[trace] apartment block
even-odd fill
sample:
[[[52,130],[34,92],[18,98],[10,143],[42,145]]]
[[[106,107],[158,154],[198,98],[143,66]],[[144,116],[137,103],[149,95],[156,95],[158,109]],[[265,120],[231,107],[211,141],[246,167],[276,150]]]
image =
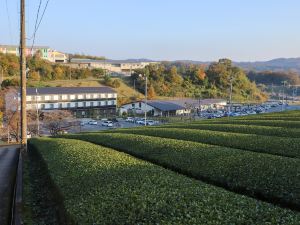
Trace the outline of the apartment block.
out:
[[[81,117],[89,117],[91,114],[96,115],[108,115],[116,113],[117,99],[117,94],[112,88],[108,87],[46,87],[44,88],[27,88],[27,96],[26,100],[27,104],[27,110],[34,110],[38,109],[43,111],[58,110],[69,110],[73,112],[76,116]],[[16,104],[12,99],[20,99],[20,95],[18,91],[7,93],[6,98],[6,109],[15,110],[17,109]]]

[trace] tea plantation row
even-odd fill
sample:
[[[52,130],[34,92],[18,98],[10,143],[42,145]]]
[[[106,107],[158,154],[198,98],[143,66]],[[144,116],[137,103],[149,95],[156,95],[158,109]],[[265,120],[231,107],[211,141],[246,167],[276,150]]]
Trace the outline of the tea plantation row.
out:
[[[300,214],[296,212],[282,208],[218,188],[183,176],[155,165],[116,151],[89,143],[77,140],[55,139],[30,139],[30,151],[37,150],[47,165],[50,176],[62,195],[66,211],[76,224],[86,225],[95,224],[210,224],[214,225],[223,224],[300,224]]]
[[[68,137],[87,141],[120,150],[169,168],[192,177],[210,182],[237,192],[244,193],[255,197],[259,196],[271,202],[279,202],[300,209],[300,173],[300,160],[264,154],[260,154],[217,146],[208,145],[192,142],[177,140],[127,134],[111,134],[100,133],[96,134],[85,134],[68,136]]]
[[[275,120],[257,120],[255,119],[249,120],[245,118],[246,119],[229,119],[225,118],[227,119],[211,120],[205,120],[197,122],[194,123],[203,123],[225,124],[234,124],[249,125],[268,126],[278,127],[291,128],[300,128],[300,121],[295,121]]]
[[[240,133],[251,134],[262,135],[271,136],[286,137],[290,137],[299,138],[300,136],[300,129],[290,128],[277,127],[265,126],[247,125],[229,124],[220,124],[212,123],[208,124],[196,123],[184,124],[180,123],[182,124],[173,124],[162,126],[160,127],[165,128],[171,128],[190,129],[209,130],[218,131],[229,132]]]
[[[287,138],[281,137],[263,136],[251,134],[245,134],[224,132],[205,130],[186,129],[170,128],[138,128],[134,129],[121,129],[116,132],[123,133],[128,133],[140,135],[154,136],[158,137],[184,140],[204,143],[229,147],[265,153],[290,157],[300,158],[300,138]]]

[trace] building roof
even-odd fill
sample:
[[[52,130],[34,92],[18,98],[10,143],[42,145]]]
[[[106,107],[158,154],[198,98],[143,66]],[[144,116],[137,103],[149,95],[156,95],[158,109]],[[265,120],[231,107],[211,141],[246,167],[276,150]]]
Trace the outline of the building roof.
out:
[[[89,93],[116,93],[116,91],[109,87],[108,87],[102,86],[104,87],[53,87],[33,88],[27,88],[27,95],[36,95],[36,89],[39,95],[45,95],[50,94],[48,95],[55,94],[70,94]]]
[[[147,101],[147,104],[153,107],[162,111],[170,111],[181,110],[189,108],[196,108],[200,106],[201,105],[209,105],[213,104],[222,103],[226,102],[226,100],[220,99],[201,99],[203,100],[195,99],[191,99],[185,98],[187,99],[166,100],[151,100]]]
[[[150,100],[152,101],[148,101],[148,105],[149,105],[153,107],[162,111],[172,111],[185,109],[186,108],[178,104],[172,102],[164,101]]]

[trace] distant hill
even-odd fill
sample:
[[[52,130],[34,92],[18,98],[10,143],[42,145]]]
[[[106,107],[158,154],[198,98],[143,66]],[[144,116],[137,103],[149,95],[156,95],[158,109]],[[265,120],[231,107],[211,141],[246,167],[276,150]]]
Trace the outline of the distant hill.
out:
[[[234,64],[246,70],[265,71],[269,70],[270,71],[291,71],[300,72],[300,58],[277,58],[279,59],[275,59],[268,61],[248,62],[235,62]]]
[[[298,58],[279,58],[268,61],[245,62],[234,62],[233,64],[244,69],[249,71],[252,70],[260,72],[261,71],[271,71],[275,72],[282,71],[293,71],[299,73],[300,73],[300,57]],[[209,61],[205,61],[185,60],[176,60],[170,62],[175,63],[181,64],[179,63],[189,64],[204,65],[208,65],[213,62]],[[149,61],[151,60],[143,59],[143,61]]]

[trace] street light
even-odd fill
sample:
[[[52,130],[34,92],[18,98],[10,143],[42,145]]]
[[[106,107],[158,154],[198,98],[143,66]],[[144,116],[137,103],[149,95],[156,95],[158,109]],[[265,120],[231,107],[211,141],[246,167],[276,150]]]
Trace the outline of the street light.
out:
[[[230,91],[229,102],[230,106],[229,104],[229,109],[228,118],[230,116],[232,105],[232,97],[233,87],[233,83],[234,79],[232,75],[231,75],[229,80],[230,82]]]
[[[148,79],[146,75],[144,74],[139,74],[139,78],[140,77],[145,79],[145,108],[144,112],[145,122],[145,126],[147,126],[147,81]]]
[[[39,133],[40,128],[39,123],[39,110],[38,95],[38,91],[36,87],[36,112],[37,120],[36,118],[37,122],[37,136],[39,136],[39,135],[40,131]]]

